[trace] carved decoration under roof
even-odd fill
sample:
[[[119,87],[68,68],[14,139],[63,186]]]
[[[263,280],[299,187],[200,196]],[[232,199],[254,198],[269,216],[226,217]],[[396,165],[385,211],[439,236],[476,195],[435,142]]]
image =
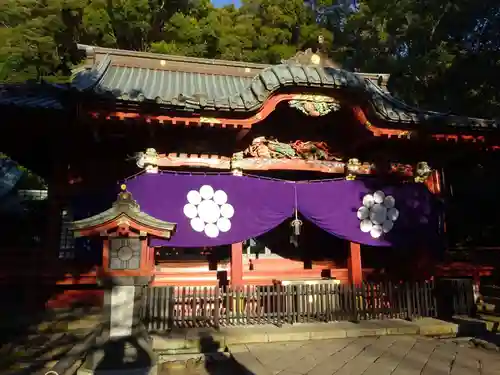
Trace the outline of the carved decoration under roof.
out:
[[[252,146],[245,150],[234,154],[232,158],[224,156],[211,154],[186,154],[180,153],[158,154],[155,160],[156,167],[169,169],[174,168],[206,168],[219,171],[231,171],[236,175],[242,175],[243,171],[254,171],[287,170],[317,172],[331,174],[346,174],[347,179],[361,175],[367,175],[378,174],[379,172],[374,164],[353,159],[343,162],[335,156],[331,160],[305,159],[301,157],[284,158],[269,158],[271,153],[266,147],[254,148]],[[396,163],[391,163],[389,173],[398,175],[404,178],[414,178],[414,166]],[[300,152],[304,152],[307,148],[312,147],[312,142],[303,142],[299,141],[291,144]],[[253,156],[249,151],[257,152],[253,155],[263,155],[263,157]],[[146,162],[143,168],[147,168]],[[139,156],[145,153],[138,153]]]
[[[432,172],[432,170],[428,163],[424,161],[416,163],[415,173],[415,177],[414,178],[415,182],[419,182],[421,183],[427,181],[430,176],[431,176]]]
[[[296,95],[293,100],[289,102],[290,107],[296,109],[309,116],[316,117],[325,115],[333,111],[338,111],[340,108],[340,103],[335,99],[329,96],[317,95]]]
[[[250,157],[268,159],[297,159],[308,160],[341,161],[341,158],[334,156],[325,142],[299,141],[284,143],[274,139],[263,137],[256,137],[250,146],[246,149],[233,155],[233,160],[239,160]]]
[[[100,233],[105,233],[110,230],[120,227],[129,227],[138,229],[145,234],[151,234],[155,236],[168,239],[176,229],[176,224],[164,221],[153,217],[141,211],[139,205],[133,198],[131,193],[126,190],[126,186],[122,185],[116,201],[113,203],[111,208],[96,215],[80,220],[71,223],[70,229],[74,231],[77,237]]]
[[[154,148],[147,148],[145,153],[138,153],[136,156],[136,163],[139,168],[144,168],[147,173],[158,173],[158,154]]]
[[[346,178],[348,180],[354,180],[356,179],[356,175],[359,174],[363,166],[363,164],[356,158],[353,158],[349,159],[346,165],[346,169],[347,173]]]

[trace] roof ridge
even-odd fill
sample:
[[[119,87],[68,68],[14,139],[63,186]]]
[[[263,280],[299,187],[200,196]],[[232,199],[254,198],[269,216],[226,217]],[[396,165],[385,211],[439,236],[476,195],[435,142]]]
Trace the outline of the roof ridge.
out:
[[[90,90],[96,86],[100,82],[111,65],[111,59],[108,54],[104,59],[100,61],[95,63],[90,69],[81,71],[75,74],[71,84],[72,87],[80,91],[86,91]]]
[[[86,45],[82,44],[78,44],[78,48],[81,50],[85,50],[87,57],[93,57],[97,54],[105,54],[111,56],[117,56],[132,57],[147,58],[161,60],[201,64],[212,65],[229,66],[256,69],[263,69],[273,65],[267,64],[229,60],[203,58],[197,57],[190,57],[175,55],[163,54],[150,52],[134,51]]]
[[[78,44],[78,48],[85,51],[87,58],[93,58],[95,65],[96,55],[107,55],[112,61],[112,66],[129,66],[124,62],[116,64],[113,57],[122,58],[134,58],[158,60],[162,66],[168,66],[168,62],[175,63],[198,64],[202,66],[217,68],[237,68],[244,69],[245,73],[240,72],[236,73],[229,71],[218,73],[196,72],[200,74],[211,74],[233,76],[238,77],[243,76],[247,76],[254,70],[263,70],[270,67],[284,64],[293,65],[304,65],[296,62],[293,57],[287,60],[282,60],[281,64],[269,64],[229,60],[182,56],[148,52],[118,49],[80,44]],[[384,87],[386,86],[391,74],[386,73],[350,72],[355,75],[373,80]],[[155,68],[143,67],[146,69],[153,69],[171,71],[167,68]],[[325,69],[330,66],[320,65]],[[340,67],[339,69],[349,71]],[[133,66],[140,68],[142,66]]]

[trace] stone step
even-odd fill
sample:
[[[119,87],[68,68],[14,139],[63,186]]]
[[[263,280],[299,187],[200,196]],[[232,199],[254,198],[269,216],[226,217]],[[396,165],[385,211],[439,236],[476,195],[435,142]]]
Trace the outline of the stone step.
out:
[[[496,304],[494,304],[486,302],[483,302],[476,304],[478,312],[494,312],[496,309]]]
[[[495,334],[499,331],[500,321],[500,317],[496,317],[489,315],[479,314],[476,318],[465,316],[455,316],[454,321],[458,323],[459,329],[459,334],[462,336],[480,336],[487,333],[495,333]]]
[[[207,363],[219,363],[222,361],[231,361],[231,354],[228,352],[218,352],[214,353],[202,353],[170,355],[159,355],[157,362],[158,374],[179,374],[185,375],[186,373],[190,374],[194,373],[197,374],[197,370],[205,367]],[[230,371],[229,374],[233,374]]]
[[[482,297],[483,301],[488,302],[486,303],[496,304],[500,304],[500,297],[496,296],[492,296],[488,295],[484,296],[484,294]]]
[[[194,329],[174,331],[166,335],[153,335],[153,350],[162,355],[184,355],[198,353],[211,353],[224,351],[229,345],[234,344],[316,340],[337,338],[394,335],[400,335],[405,334],[444,337],[455,337],[458,331],[458,325],[430,318],[423,318],[412,322],[396,319],[373,321],[362,321],[358,323],[344,322],[287,325],[280,327],[270,325],[260,326],[231,327],[216,329]]]
[[[486,314],[481,314],[481,313],[477,315],[479,319],[484,322],[485,327],[488,332],[492,332],[495,333],[500,332],[500,316],[498,315]]]
[[[498,322],[500,322],[500,316],[499,314],[485,313],[479,313],[478,315],[481,319],[489,321]]]

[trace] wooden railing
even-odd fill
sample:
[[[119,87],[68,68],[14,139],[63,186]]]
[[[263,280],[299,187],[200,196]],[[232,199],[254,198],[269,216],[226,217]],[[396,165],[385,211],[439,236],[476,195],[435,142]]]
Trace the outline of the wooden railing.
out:
[[[214,287],[154,287],[147,290],[143,307],[143,320],[150,331],[165,331],[175,327],[228,326],[267,324],[281,325],[285,323],[325,322],[338,321],[353,321],[394,318],[411,319],[421,317],[435,317],[437,313],[433,281],[420,283],[365,283],[361,285],[330,284],[310,285],[273,285],[261,287],[249,286],[235,289]]]

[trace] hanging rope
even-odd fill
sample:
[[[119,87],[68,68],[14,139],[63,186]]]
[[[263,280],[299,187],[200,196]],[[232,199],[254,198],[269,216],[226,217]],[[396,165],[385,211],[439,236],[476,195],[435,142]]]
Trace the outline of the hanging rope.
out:
[[[294,186],[294,214],[295,218],[294,219],[291,223],[291,227],[293,228],[293,234],[296,236],[300,235],[300,229],[303,223],[302,222],[298,217],[298,205],[297,188],[298,187]]]

